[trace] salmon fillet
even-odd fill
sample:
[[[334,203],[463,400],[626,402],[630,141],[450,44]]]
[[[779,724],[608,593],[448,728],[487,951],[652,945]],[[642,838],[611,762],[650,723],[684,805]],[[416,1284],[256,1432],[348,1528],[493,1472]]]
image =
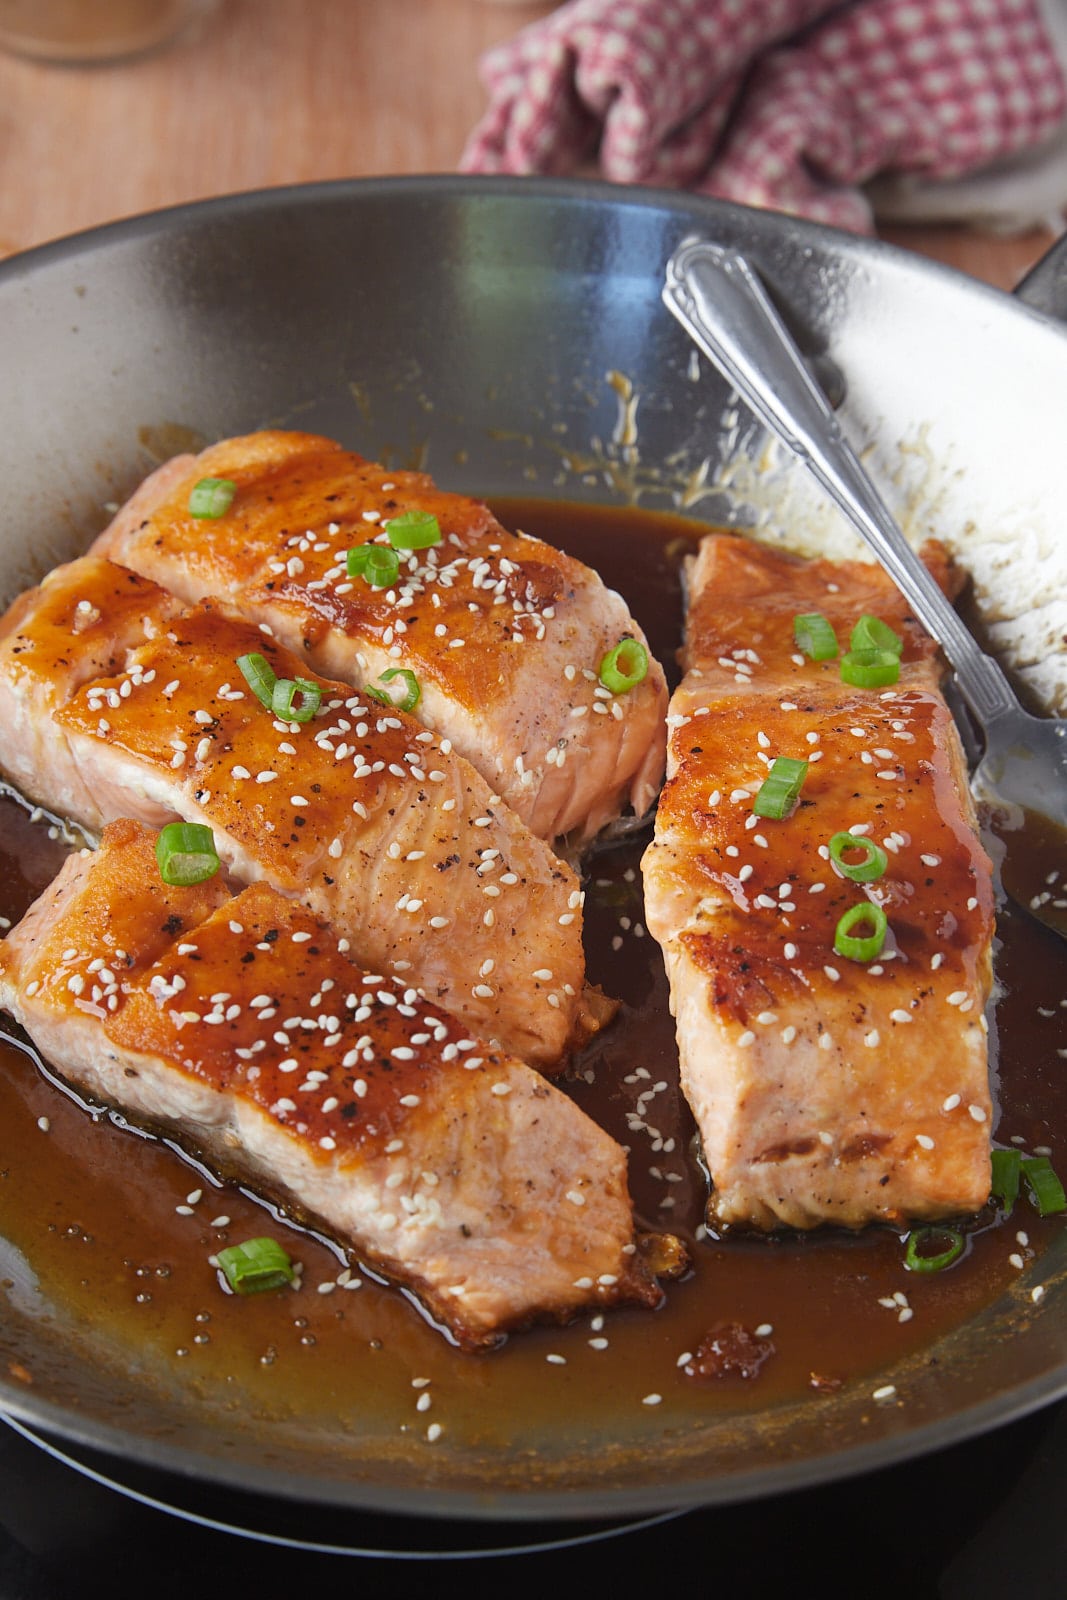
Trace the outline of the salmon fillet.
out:
[[[539,540],[506,532],[483,503],[439,490],[425,474],[384,469],[321,437],[293,432],[263,432],[218,443],[199,455],[174,458],[146,480],[92,549],[155,580],[187,602],[212,596],[228,600],[326,676],[362,687],[393,667],[414,671],[420,685],[419,720],[452,743],[537,835],[549,840],[565,834],[581,846],[629,806],[640,817],[651,807],[664,772],[666,689],[662,668],[650,657],[646,678],[629,692],[613,695],[598,682],[599,662],[625,635],[646,642],[623,600],[582,563]],[[441,544],[401,555],[397,583],[381,590],[346,572],[347,549],[372,541],[386,546],[389,519],[411,510],[429,512],[439,520]],[[231,480],[238,488],[229,512],[207,524],[189,513],[190,490],[204,476]]]
[[[467,762],[412,719],[321,678],[322,706],[308,723],[279,721],[253,694],[235,663],[245,653],[260,652],[279,677],[307,676],[303,664],[266,634],[215,602],[186,608],[151,581],[103,560],[86,558],[57,570],[15,604],[0,624],[0,715],[6,731],[0,761],[11,780],[44,805],[92,828],[126,815],[156,827],[177,818],[209,825],[226,867],[241,881],[266,880],[334,925],[368,965],[406,978],[509,1052],[551,1069],[607,1015],[603,998],[585,993],[581,891],[574,873],[497,798]]]
[[[419,1299],[464,1347],[481,1347],[534,1320],[568,1320],[584,1308],[661,1298],[636,1249],[623,1150],[561,1093],[525,1065],[471,1037],[465,1025],[396,978],[359,969],[336,936],[306,909],[260,882],[233,897],[219,876],[195,887],[168,887],[159,875],[151,832],[124,819],[105,829],[100,850],[70,856],[59,875],[0,947],[0,1000],[66,1080],[154,1130],[177,1134],[187,1149],[321,1226]]]
[[[736,535],[705,538],[692,568],[684,679],[671,702],[667,780],[644,865],[647,925],[664,950],[677,1026],[683,1086],[696,1116],[713,1185],[707,1212],[712,1222],[770,1228],[930,1219],[976,1211],[989,1195],[991,1110],[984,1008],[990,992],[993,901],[990,864],[977,837],[960,743],[940,689],[935,650],[882,570],[860,563],[805,562]],[[900,679],[891,689],[857,689],[841,683],[839,661],[812,662],[795,651],[793,617],[823,612],[847,650],[850,628],[863,611],[878,615],[906,639]],[[889,923],[884,952],[869,965],[835,955],[833,934],[843,912],[865,898],[882,906]],[[778,755],[810,762],[798,806],[780,822],[754,816],[752,798]],[[828,840],[846,831],[872,838],[889,856],[885,875],[865,885],[840,876],[828,859]]]

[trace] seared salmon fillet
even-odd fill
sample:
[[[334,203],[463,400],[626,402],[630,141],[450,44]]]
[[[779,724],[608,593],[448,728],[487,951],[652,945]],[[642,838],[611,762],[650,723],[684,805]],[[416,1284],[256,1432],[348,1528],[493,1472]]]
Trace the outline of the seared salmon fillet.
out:
[[[94,829],[122,815],[156,826],[176,818],[211,826],[220,858],[240,881],[266,880],[337,927],[367,965],[404,977],[506,1050],[549,1069],[604,1016],[604,999],[585,995],[581,891],[574,873],[497,798],[470,765],[419,723],[342,685],[315,678],[322,704],[307,722],[279,720],[253,693],[236,662],[258,652],[281,679],[307,675],[302,663],[254,625],[214,602],[187,608],[149,580],[101,559],[85,558],[57,570],[14,605],[0,624],[0,714],[6,730],[0,762],[11,779],[39,802]]]
[[[338,937],[309,911],[260,882],[233,897],[219,877],[191,887],[168,886],[159,875],[151,832],[124,819],[105,828],[100,851],[76,853],[0,947],[0,1003],[23,1026],[47,1059],[74,1085],[155,1130],[176,1134],[189,1151],[291,1208],[410,1291],[467,1348],[494,1343],[506,1330],[537,1320],[568,1320],[584,1308],[632,1301],[653,1305],[661,1296],[636,1250],[624,1151],[538,1073],[471,1036],[467,1026],[388,974],[360,970]]]
[[[671,701],[668,776],[644,865],[647,925],[664,950],[677,1026],[683,1085],[697,1119],[713,1186],[707,1211],[712,1222],[770,1228],[938,1218],[974,1212],[989,1195],[991,1110],[984,1008],[990,992],[993,901],[990,864],[977,837],[962,752],[940,685],[935,650],[882,570],[862,563],[806,562],[735,535],[706,537],[692,568],[684,680]],[[887,621],[905,640],[900,678],[891,688],[861,689],[841,682],[839,660],[812,661],[796,651],[792,619],[816,611],[827,617],[847,650],[850,628],[865,611]],[[866,963],[834,953],[837,922],[858,901],[880,905],[889,921],[884,950]],[[809,762],[798,805],[781,821],[756,816],[752,799],[778,756]],[[875,841],[888,857],[884,873],[868,883],[852,881],[830,863],[829,841],[848,832]]]
[[[188,602],[212,596],[228,600],[328,677],[373,687],[390,668],[414,672],[422,695],[414,712],[426,726],[450,741],[537,835],[549,840],[566,834],[579,846],[630,807],[641,817],[655,798],[664,771],[666,688],[663,670],[651,657],[642,683],[615,695],[597,679],[602,658],[627,636],[646,643],[622,599],[584,564],[537,539],[506,531],[483,503],[437,489],[426,474],[384,469],[319,436],[270,431],[220,442],[199,455],[174,458],[146,480],[92,549],[143,574]],[[389,549],[389,522],[414,510],[436,517],[440,543],[399,553],[397,580],[381,588],[347,572],[347,551],[368,542]],[[192,488],[203,478],[221,478],[237,485],[230,510],[205,524],[188,510]]]

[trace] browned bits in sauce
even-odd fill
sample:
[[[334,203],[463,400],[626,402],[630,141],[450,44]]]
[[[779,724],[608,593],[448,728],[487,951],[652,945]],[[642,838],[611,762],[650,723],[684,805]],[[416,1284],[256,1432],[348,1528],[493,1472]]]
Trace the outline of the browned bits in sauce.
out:
[[[728,1322],[710,1330],[683,1369],[687,1377],[699,1380],[719,1380],[727,1378],[754,1379],[758,1377],[764,1365],[775,1353],[775,1346],[770,1337],[748,1328],[737,1322]]]
[[[623,1001],[618,1019],[588,1048],[563,1086],[629,1150],[630,1179],[642,1232],[679,1234],[689,1251],[691,1268],[669,1284],[661,1311],[626,1310],[517,1336],[489,1356],[461,1356],[410,1304],[331,1243],[272,1214],[239,1188],[216,1180],[159,1140],[142,1136],[106,1114],[92,1115],[13,1047],[0,1049],[0,1238],[29,1261],[43,1291],[131,1358],[231,1404],[238,1395],[261,1414],[360,1431],[443,1428],[447,1439],[503,1448],[552,1428],[594,1430],[651,1394],[663,1400],[647,1414],[699,1419],[720,1409],[759,1408],[835,1386],[880,1379],[888,1364],[939,1339],[1028,1273],[1040,1283],[1040,1254],[1065,1225],[1062,1218],[1040,1219],[1024,1199],[1005,1223],[989,1207],[968,1229],[971,1247],[948,1272],[924,1277],[906,1272],[901,1238],[891,1229],[762,1238],[706,1236],[702,1225],[707,1179],[693,1150],[693,1121],[678,1091],[674,1037],[660,952],[644,928],[639,870],[646,839],[639,836],[586,862],[586,928],[590,979]],[[995,1139],[1031,1151],[1044,1146],[1067,1176],[1067,1074],[1060,1056],[1067,1003],[1067,957],[1055,937],[1008,909],[999,922]],[[671,667],[679,643],[682,609],[679,566],[696,530],[682,519],[628,510],[503,501],[494,507],[505,526],[539,535],[595,566],[632,606],[656,655]],[[14,920],[58,870],[65,847],[10,803],[0,802],[3,915]],[[300,1288],[250,1297],[223,1294],[209,1259],[223,1241],[211,1222],[222,1215],[229,1243],[273,1233],[303,1269]],[[758,1355],[773,1327],[774,1358],[761,1360],[756,1381],[700,1382],[686,1376],[681,1358],[697,1363],[708,1332],[724,1325],[747,1331]]]

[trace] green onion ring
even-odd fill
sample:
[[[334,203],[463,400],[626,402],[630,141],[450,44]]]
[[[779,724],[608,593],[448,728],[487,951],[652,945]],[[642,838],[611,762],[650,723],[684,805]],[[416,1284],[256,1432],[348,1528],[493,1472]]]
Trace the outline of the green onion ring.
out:
[[[800,650],[811,659],[817,661],[836,657],[839,649],[838,642],[832,626],[822,613],[796,614],[793,621],[794,640]]]
[[[841,658],[840,675],[842,681],[853,686],[872,688],[894,685],[900,678],[900,660],[898,655],[891,651],[876,649],[863,650],[852,650]]]
[[[839,832],[832,836],[828,846],[832,863],[842,876],[854,882],[865,883],[874,881],[883,875],[888,865],[888,857],[885,851],[873,841],[861,835],[854,835],[848,832]],[[865,859],[851,864],[843,859],[845,851],[863,850]]]
[[[808,772],[808,762],[779,756],[773,762],[767,777],[762,784],[754,799],[752,809],[754,814],[774,820],[781,820],[790,812],[798,797]]]
[[[871,962],[882,952],[887,928],[887,918],[881,907],[869,901],[865,900],[852,906],[842,915],[837,924],[834,937],[834,951],[844,958],[860,962]],[[869,923],[874,930],[870,935],[862,936],[853,935],[851,929],[864,923]]]
[[[421,687],[415,674],[408,669],[398,668],[391,668],[381,674],[378,681],[384,684],[392,683],[398,677],[404,681],[405,694],[397,700],[390,692],[370,684],[364,684],[361,689],[361,693],[384,705],[406,712],[413,712],[421,699]]]
[[[908,1236],[905,1258],[905,1265],[908,1270],[921,1273],[938,1272],[951,1265],[964,1252],[964,1236],[956,1229],[939,1226],[930,1226],[912,1230]],[[920,1254],[920,1248],[938,1240],[947,1240],[947,1248],[935,1254]]]
[[[440,544],[442,537],[438,520],[434,514],[420,510],[408,510],[390,519],[385,528],[391,547],[400,550],[414,550],[426,548]]]
[[[271,1291],[292,1283],[296,1272],[286,1251],[272,1238],[264,1236],[220,1250],[216,1257],[219,1268],[234,1292],[245,1295]]]
[[[421,700],[421,687],[415,673],[408,669],[392,668],[380,674],[379,681],[383,683],[390,683],[398,677],[405,682],[406,692],[402,699],[392,701],[396,708],[409,713],[413,711]]]
[[[209,879],[219,870],[220,863],[211,828],[204,825],[175,822],[165,826],[157,837],[155,852],[160,874],[165,883],[177,886],[190,886]]]
[[[604,655],[599,664],[598,675],[600,683],[616,695],[628,692],[637,686],[647,675],[649,660],[648,652],[643,644],[629,635],[625,635],[614,647]]]
[[[362,577],[374,588],[387,588],[396,581],[399,571],[399,561],[395,550],[371,543],[350,548],[346,554],[346,572],[349,577]]]
[[[272,692],[271,709],[282,720],[300,723],[311,721],[321,704],[321,687],[313,681],[301,678],[291,679],[276,679]],[[298,694],[301,698],[297,703]]]
[[[274,690],[277,680],[274,672],[262,654],[254,652],[238,657],[236,664],[255,695],[266,708],[271,709]]]
[[[199,480],[191,490],[188,505],[189,512],[193,517],[203,519],[217,519],[224,515],[230,508],[235,497],[237,489],[236,483],[228,479],[210,477]]]
[[[850,647],[852,651],[862,651],[873,650],[890,652],[899,658],[903,650],[903,639],[887,624],[879,618],[871,614],[863,614],[852,629],[850,637]]]

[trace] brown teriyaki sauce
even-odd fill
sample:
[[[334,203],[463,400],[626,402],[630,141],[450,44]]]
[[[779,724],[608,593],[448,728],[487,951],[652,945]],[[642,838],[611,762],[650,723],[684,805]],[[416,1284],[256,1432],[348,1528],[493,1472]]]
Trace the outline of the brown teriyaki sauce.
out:
[[[292,1225],[234,1184],[220,1184],[169,1142],[140,1133],[103,1108],[87,1107],[11,1045],[0,1048],[0,1290],[13,1292],[2,1257],[28,1261],[47,1301],[136,1363],[202,1395],[236,1395],[262,1413],[354,1427],[373,1409],[381,1425],[421,1439],[434,1427],[484,1449],[576,1426],[608,1430],[613,1419],[653,1401],[657,1423],[771,1404],[815,1388],[876,1379],[886,1366],[965,1321],[1028,1270],[1065,1219],[1044,1219],[1022,1198],[1008,1220],[992,1206],[965,1223],[966,1251],[948,1271],[920,1275],[905,1270],[902,1238],[887,1228],[753,1238],[704,1236],[705,1180],[691,1117],[678,1091],[676,1054],[660,951],[644,930],[639,865],[647,833],[592,853],[585,866],[589,978],[623,1001],[619,1016],[564,1081],[569,1093],[630,1150],[631,1186],[641,1225],[683,1237],[693,1264],[656,1312],[624,1310],[518,1334],[488,1355],[462,1355],[400,1292],[382,1285],[337,1246]],[[999,1109],[996,1143],[1047,1151],[1067,1174],[1061,1130],[1067,1127],[1067,1071],[1059,1053],[1067,1012],[1067,964],[1063,943],[1006,905],[1000,914],[995,961],[999,992],[991,1032]],[[683,616],[679,565],[700,532],[698,525],[670,515],[539,501],[507,501],[494,506],[505,525],[542,536],[590,563],[626,598],[673,678]],[[58,870],[67,845],[6,798],[0,801],[1,913],[13,922]],[[279,1238],[304,1268],[301,1288],[245,1298],[225,1292],[208,1258],[224,1246],[266,1233]],[[693,1380],[684,1363],[719,1324],[738,1325],[761,1344],[758,1377]]]

